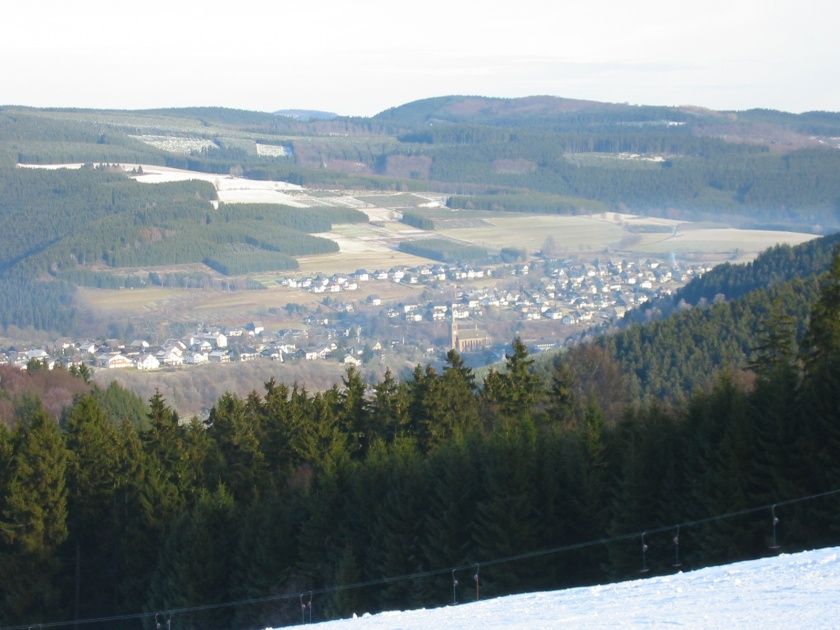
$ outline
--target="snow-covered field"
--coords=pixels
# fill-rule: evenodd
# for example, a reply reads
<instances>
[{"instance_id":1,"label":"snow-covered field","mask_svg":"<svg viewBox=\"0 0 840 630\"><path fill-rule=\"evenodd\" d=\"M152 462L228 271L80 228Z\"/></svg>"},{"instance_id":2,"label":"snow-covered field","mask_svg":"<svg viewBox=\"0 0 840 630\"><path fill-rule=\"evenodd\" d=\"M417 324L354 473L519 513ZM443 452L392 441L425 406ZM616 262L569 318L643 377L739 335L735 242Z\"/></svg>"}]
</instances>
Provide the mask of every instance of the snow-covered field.
<instances>
[{"instance_id":1,"label":"snow-covered field","mask_svg":"<svg viewBox=\"0 0 840 630\"><path fill-rule=\"evenodd\" d=\"M558 591L519 595L437 609L384 613L319 624L325 630L436 629L458 629L519 628L528 630L546 628L599 628L666 627L727 629L734 628L840 628L840 546L640 580Z\"/></svg>"},{"instance_id":2,"label":"snow-covered field","mask_svg":"<svg viewBox=\"0 0 840 630\"><path fill-rule=\"evenodd\" d=\"M205 138L176 136L154 135L131 135L130 137L161 150L177 153L189 154L194 151L199 151L212 148L216 146L214 142Z\"/></svg>"},{"instance_id":3,"label":"snow-covered field","mask_svg":"<svg viewBox=\"0 0 840 630\"><path fill-rule=\"evenodd\" d=\"M216 187L220 201L228 203L274 203L297 207L307 207L311 204L301 202L297 196L289 195L289 191L299 192L304 190L301 186L282 181L262 180L254 180L227 175L198 172L155 165L142 164L142 175L132 175L137 182L153 184L176 181L197 180L208 181ZM18 164L22 168L58 169L62 168L77 169L82 167L82 163L68 164L36 165ZM118 165L129 173L139 165L126 163Z\"/></svg>"}]
</instances>

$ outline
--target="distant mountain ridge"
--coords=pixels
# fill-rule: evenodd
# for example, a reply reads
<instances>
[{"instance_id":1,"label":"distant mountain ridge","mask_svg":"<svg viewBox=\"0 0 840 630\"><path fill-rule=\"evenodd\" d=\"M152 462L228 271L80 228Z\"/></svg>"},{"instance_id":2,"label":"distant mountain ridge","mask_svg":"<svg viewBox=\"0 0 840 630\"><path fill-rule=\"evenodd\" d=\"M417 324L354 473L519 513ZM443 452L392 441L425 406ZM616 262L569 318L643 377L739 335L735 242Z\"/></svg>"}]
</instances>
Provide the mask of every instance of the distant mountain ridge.
<instances>
[{"instance_id":1,"label":"distant mountain ridge","mask_svg":"<svg viewBox=\"0 0 840 630\"><path fill-rule=\"evenodd\" d=\"M667 123L675 124L730 125L773 125L800 132L821 135L840 133L840 113L819 111L804 112L800 114L761 108L757 108L741 111L715 110L693 105L667 106L604 102L544 95L510 98L463 95L451 95L417 100L387 109L371 117L374 121L411 126L441 123L526 126L537 124L572 122L576 123L609 123L623 125Z\"/></svg>"},{"instance_id":2,"label":"distant mountain ridge","mask_svg":"<svg viewBox=\"0 0 840 630\"><path fill-rule=\"evenodd\" d=\"M685 115L684 110L677 108L650 106L639 106L542 95L516 98L505 98L478 96L464 96L452 95L418 100L384 110L372 118L377 120L415 124L433 120L456 122L480 122L488 124L495 120L560 117L581 112L626 113L639 112L662 114L675 113L681 117Z\"/></svg>"}]
</instances>

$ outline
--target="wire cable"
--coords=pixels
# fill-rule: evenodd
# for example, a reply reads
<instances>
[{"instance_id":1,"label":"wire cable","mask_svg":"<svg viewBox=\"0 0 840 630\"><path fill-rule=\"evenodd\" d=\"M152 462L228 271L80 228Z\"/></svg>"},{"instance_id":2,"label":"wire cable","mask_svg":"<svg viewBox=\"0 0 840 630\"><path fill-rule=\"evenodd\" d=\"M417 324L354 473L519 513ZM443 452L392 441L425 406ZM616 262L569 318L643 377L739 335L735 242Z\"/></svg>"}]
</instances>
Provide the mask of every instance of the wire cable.
<instances>
[{"instance_id":1,"label":"wire cable","mask_svg":"<svg viewBox=\"0 0 840 630\"><path fill-rule=\"evenodd\" d=\"M52 628L98 624L119 621L138 620L163 615L171 617L227 608L298 599L307 596L324 595L350 590L391 584L397 582L433 577L476 568L479 563L472 562L447 567L373 579L351 583L285 593L161 610L112 615L75 620L68 620L0 627L0 630L28 630L32 628ZM832 490L780 501L774 503L681 522L659 527L649 528L635 532L606 537L487 560L479 561L482 567L493 566L597 546L636 539L643 535L671 532L676 528L683 529L785 506L840 494L840 488Z\"/></svg>"}]
</instances>

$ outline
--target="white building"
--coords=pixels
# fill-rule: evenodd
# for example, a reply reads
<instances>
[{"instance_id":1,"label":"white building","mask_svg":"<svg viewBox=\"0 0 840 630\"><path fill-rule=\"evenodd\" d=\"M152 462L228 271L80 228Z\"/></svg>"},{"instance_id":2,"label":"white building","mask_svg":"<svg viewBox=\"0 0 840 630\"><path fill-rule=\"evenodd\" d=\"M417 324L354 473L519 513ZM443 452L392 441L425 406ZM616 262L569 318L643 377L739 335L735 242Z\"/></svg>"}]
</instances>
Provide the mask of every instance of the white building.
<instances>
[{"instance_id":1,"label":"white building","mask_svg":"<svg viewBox=\"0 0 840 630\"><path fill-rule=\"evenodd\" d=\"M137 361L136 365L137 369L142 370L157 370L160 366L160 362L154 355L146 353L140 356Z\"/></svg>"}]
</instances>

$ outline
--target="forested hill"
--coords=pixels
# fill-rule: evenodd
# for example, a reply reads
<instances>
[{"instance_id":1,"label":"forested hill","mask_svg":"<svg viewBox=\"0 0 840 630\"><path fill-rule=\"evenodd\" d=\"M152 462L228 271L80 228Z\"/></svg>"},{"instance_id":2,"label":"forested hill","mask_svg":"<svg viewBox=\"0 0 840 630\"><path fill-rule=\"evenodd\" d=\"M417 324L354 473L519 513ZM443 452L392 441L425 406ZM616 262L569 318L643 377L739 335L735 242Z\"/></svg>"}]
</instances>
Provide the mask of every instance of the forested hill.
<instances>
[{"instance_id":1,"label":"forested hill","mask_svg":"<svg viewBox=\"0 0 840 630\"><path fill-rule=\"evenodd\" d=\"M698 108L610 104L542 96L514 99L450 96L411 102L367 118L297 118L267 113L204 107L134 111L54 110L0 107L0 164L109 161L158 163L222 174L234 169L250 178L286 180L305 185L378 189L431 189L458 195L458 208L473 204L465 195L482 195L473 207L492 207L497 210L542 211L549 206L566 213L585 212L594 207L769 226L794 226L798 229L824 233L840 225L840 149L840 115L829 112L794 114L764 110L721 112ZM200 149L176 149L184 141L199 143Z\"/></svg>"},{"instance_id":2,"label":"forested hill","mask_svg":"<svg viewBox=\"0 0 840 630\"><path fill-rule=\"evenodd\" d=\"M721 370L748 368L755 359L761 335L767 332L768 321L774 317L785 322L784 334L789 336L792 344L801 341L809 314L818 294L819 282L817 276L811 275L805 278L781 283L765 289L757 289L737 299L679 311L661 320L643 324L635 324L622 331L602 337L597 342L618 364L633 394L644 399L671 400L684 397L696 390L709 386Z\"/></svg>"},{"instance_id":3,"label":"forested hill","mask_svg":"<svg viewBox=\"0 0 840 630\"><path fill-rule=\"evenodd\" d=\"M375 120L406 127L451 123L511 126L580 125L590 123L601 124L639 122L684 122L690 119L712 119L719 114L710 110L671 107L639 106L546 96L534 96L519 98L497 98L478 96L462 96L454 95L419 100L388 109L374 116Z\"/></svg>"},{"instance_id":4,"label":"forested hill","mask_svg":"<svg viewBox=\"0 0 840 630\"><path fill-rule=\"evenodd\" d=\"M726 299L735 299L757 288L767 288L775 284L822 273L829 269L834 251L840 242L840 232L820 239L815 239L797 246L780 245L763 252L753 261L743 264L723 263L702 276L694 279L675 293L673 297L674 303L684 302L690 305L695 305L701 300L711 301L719 295Z\"/></svg>"},{"instance_id":5,"label":"forested hill","mask_svg":"<svg viewBox=\"0 0 840 630\"><path fill-rule=\"evenodd\" d=\"M12 325L71 333L76 322L71 302L72 284L114 288L142 286L151 282L148 267L199 262L227 277L258 271L297 268L295 256L338 251L337 243L311 234L330 230L334 223L367 222L365 213L344 207L295 208L273 204L213 204L217 192L211 183L196 180L155 184L139 184L120 169L90 165L76 170L0 169L0 323L4 328Z\"/></svg>"},{"instance_id":6,"label":"forested hill","mask_svg":"<svg viewBox=\"0 0 840 630\"><path fill-rule=\"evenodd\" d=\"M723 374L710 389L668 406L632 400L608 422L597 401L614 397L614 387L580 400L576 381L592 377L558 362L547 384L537 377L524 345L516 339L503 373L492 371L481 389L454 350L442 370L419 366L405 383L386 376L371 389L351 367L341 385L314 395L299 386L267 382L264 394L221 397L204 422L183 423L158 394L149 401L146 426L139 426L94 392L78 397L58 425L33 398L21 398L15 409L14 430L0 428L0 624L37 625L44 622L126 615L125 628L165 620L186 628L268 627L296 623L311 610L315 621L379 610L441 605L470 597L479 578L482 597L638 577L641 565L653 574L765 555L774 543L786 552L838 543L837 512L840 478L840 254L822 282L798 351L784 318L770 318L753 343L758 347L752 383Z\"/></svg>"},{"instance_id":7,"label":"forested hill","mask_svg":"<svg viewBox=\"0 0 840 630\"><path fill-rule=\"evenodd\" d=\"M477 96L452 95L418 100L388 109L374 116L373 120L409 128L447 124L469 124L516 127L576 127L580 129L589 126L679 126L684 125L714 127L729 125L730 129L750 129L752 125L765 124L764 132L772 131L768 126L803 134L832 136L840 132L840 113L816 111L797 114L765 109L754 109L743 111L717 111L705 108L686 106L635 105L546 96L532 96L517 98L500 98Z\"/></svg>"},{"instance_id":8,"label":"forested hill","mask_svg":"<svg viewBox=\"0 0 840 630\"><path fill-rule=\"evenodd\" d=\"M594 342L617 362L634 395L640 397L670 400L687 396L694 390L708 385L719 370L726 369L744 369L752 364L760 345L758 340L767 329L769 320L783 321L792 344L803 341L809 315L819 293L820 277L829 270L840 239L840 233L811 241L795 247L779 246L769 249L750 263L720 265L682 288L671 298L631 313L627 319L635 322L620 331L606 335ZM654 314L662 319L648 321ZM572 357L581 350L571 350Z\"/></svg>"}]
</instances>

